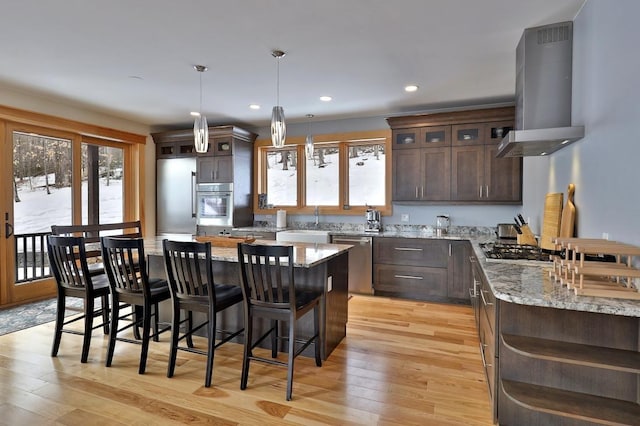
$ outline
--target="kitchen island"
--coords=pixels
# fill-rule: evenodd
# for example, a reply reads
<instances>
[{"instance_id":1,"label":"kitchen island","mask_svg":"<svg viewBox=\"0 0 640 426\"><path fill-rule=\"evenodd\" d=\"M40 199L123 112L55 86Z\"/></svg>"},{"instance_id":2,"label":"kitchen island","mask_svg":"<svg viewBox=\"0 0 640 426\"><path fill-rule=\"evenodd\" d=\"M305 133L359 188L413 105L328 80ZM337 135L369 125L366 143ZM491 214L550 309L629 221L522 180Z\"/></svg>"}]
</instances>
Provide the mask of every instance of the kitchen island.
<instances>
[{"instance_id":1,"label":"kitchen island","mask_svg":"<svg viewBox=\"0 0 640 426\"><path fill-rule=\"evenodd\" d=\"M551 262L509 261L495 261L486 258L479 246L480 238L471 242L474 250L474 280L471 295L479 331L481 357L485 368L494 410L494 420L502 424L570 425L585 424L638 424L640 411L640 301L598 297L578 296L550 278Z\"/></svg>"},{"instance_id":2,"label":"kitchen island","mask_svg":"<svg viewBox=\"0 0 640 426\"><path fill-rule=\"evenodd\" d=\"M287 243L294 246L294 276L296 287L313 289L322 291L324 296L321 306L320 331L323 341L321 352L322 358L326 359L346 335L348 288L348 252L351 245L294 243ZM217 283L240 285L240 274L237 253L237 248L212 247L212 256L214 279ZM149 258L149 273L152 278L165 276L162 254L162 240L166 238L171 240L186 241L194 240L190 235L175 234L162 237L145 238L145 252ZM234 306L221 313L218 322L222 328L234 329L243 324L242 306ZM299 322L300 334L305 335L313 331L312 316ZM169 320L171 308L166 302L160 309L161 321ZM275 245L283 245L269 240L256 240L254 244ZM268 324L263 324L265 332ZM313 351L309 351L311 357Z\"/></svg>"}]
</instances>

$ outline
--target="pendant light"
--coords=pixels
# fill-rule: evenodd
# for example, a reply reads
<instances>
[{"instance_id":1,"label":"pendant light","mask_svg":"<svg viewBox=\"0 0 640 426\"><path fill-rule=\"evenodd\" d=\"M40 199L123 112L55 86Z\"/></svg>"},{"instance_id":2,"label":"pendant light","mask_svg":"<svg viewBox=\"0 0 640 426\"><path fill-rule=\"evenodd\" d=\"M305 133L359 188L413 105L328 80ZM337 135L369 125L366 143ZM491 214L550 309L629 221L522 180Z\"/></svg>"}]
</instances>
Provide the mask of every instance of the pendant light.
<instances>
[{"instance_id":1,"label":"pendant light","mask_svg":"<svg viewBox=\"0 0 640 426\"><path fill-rule=\"evenodd\" d=\"M194 146L197 153L206 153L208 150L209 140L207 119L202 113L202 73L208 70L207 66L200 65L195 65L194 68L200 75L200 108L194 122Z\"/></svg>"},{"instance_id":2,"label":"pendant light","mask_svg":"<svg viewBox=\"0 0 640 426\"><path fill-rule=\"evenodd\" d=\"M313 136L311 130L311 119L315 116L312 114L307 114L306 117L309 118L308 126L308 130L305 143L305 151L307 160L309 160L313 158L314 150L314 145Z\"/></svg>"},{"instance_id":3,"label":"pendant light","mask_svg":"<svg viewBox=\"0 0 640 426\"><path fill-rule=\"evenodd\" d=\"M285 56L285 52L278 50L272 51L272 56L276 58L277 64L277 89L276 106L273 106L271 124L271 136L273 147L280 148L285 145L286 133L286 126L284 112L282 106L279 105L279 62L281 58Z\"/></svg>"}]
</instances>

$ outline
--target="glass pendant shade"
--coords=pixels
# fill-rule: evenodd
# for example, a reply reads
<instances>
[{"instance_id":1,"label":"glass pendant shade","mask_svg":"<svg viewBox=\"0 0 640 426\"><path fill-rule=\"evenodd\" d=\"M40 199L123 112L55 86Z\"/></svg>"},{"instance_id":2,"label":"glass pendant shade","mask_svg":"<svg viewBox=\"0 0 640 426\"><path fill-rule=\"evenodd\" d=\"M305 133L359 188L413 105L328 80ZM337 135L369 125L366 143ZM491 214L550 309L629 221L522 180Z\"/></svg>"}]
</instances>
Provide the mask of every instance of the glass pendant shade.
<instances>
[{"instance_id":1,"label":"glass pendant shade","mask_svg":"<svg viewBox=\"0 0 640 426\"><path fill-rule=\"evenodd\" d=\"M306 135L305 148L306 158L309 160L313 158L314 152L313 136L310 134Z\"/></svg>"},{"instance_id":2,"label":"glass pendant shade","mask_svg":"<svg viewBox=\"0 0 640 426\"><path fill-rule=\"evenodd\" d=\"M196 153L206 153L208 150L209 141L208 128L207 120L205 116L201 115L195 118L194 125L194 145Z\"/></svg>"},{"instance_id":3,"label":"glass pendant shade","mask_svg":"<svg viewBox=\"0 0 640 426\"><path fill-rule=\"evenodd\" d=\"M282 106L274 106L272 112L271 127L271 131L272 145L277 148L281 148L285 145L286 133L286 126L284 112Z\"/></svg>"}]
</instances>

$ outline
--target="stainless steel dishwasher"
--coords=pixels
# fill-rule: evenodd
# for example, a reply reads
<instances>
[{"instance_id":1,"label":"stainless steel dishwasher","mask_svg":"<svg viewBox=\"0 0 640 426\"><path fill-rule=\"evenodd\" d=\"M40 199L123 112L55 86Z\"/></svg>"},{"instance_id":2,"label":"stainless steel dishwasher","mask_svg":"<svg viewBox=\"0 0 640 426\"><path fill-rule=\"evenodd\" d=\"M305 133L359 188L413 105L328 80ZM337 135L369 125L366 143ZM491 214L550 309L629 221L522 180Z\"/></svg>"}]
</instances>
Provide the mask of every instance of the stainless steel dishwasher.
<instances>
[{"instance_id":1,"label":"stainless steel dishwasher","mask_svg":"<svg viewBox=\"0 0 640 426\"><path fill-rule=\"evenodd\" d=\"M349 252L349 278L348 289L350 293L373 294L372 279L372 237L362 237L347 235L332 235L332 243L352 245L353 247Z\"/></svg>"}]
</instances>

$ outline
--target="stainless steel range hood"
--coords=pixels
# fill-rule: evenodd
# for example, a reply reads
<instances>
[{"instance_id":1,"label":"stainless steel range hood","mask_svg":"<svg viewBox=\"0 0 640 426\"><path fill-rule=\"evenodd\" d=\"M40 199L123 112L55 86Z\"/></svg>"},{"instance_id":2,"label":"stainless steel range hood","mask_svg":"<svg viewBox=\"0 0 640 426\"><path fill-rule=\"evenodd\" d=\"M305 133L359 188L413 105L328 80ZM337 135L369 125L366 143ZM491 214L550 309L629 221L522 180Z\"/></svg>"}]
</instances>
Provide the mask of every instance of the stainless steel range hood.
<instances>
[{"instance_id":1,"label":"stainless steel range hood","mask_svg":"<svg viewBox=\"0 0 640 426\"><path fill-rule=\"evenodd\" d=\"M526 29L521 38L516 51L516 121L515 130L509 132L499 144L497 157L537 156L550 154L584 137L584 126L571 126L572 59L572 42L573 38L572 21Z\"/></svg>"}]
</instances>

